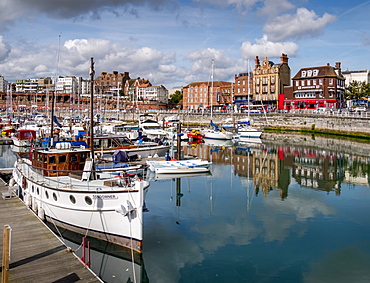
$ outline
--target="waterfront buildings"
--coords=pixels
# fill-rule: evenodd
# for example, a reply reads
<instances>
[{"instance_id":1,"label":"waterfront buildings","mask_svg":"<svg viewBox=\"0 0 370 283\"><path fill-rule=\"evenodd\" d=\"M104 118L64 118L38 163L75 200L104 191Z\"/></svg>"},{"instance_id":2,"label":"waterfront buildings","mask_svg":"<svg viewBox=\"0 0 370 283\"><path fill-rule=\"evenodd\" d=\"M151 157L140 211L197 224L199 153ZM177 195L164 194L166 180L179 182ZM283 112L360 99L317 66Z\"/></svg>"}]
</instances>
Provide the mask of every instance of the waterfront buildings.
<instances>
[{"instance_id":1,"label":"waterfront buildings","mask_svg":"<svg viewBox=\"0 0 370 283\"><path fill-rule=\"evenodd\" d=\"M140 77L131 79L128 71L120 74L117 70L111 73L103 72L94 80L94 92L100 104L105 105L105 109L142 107L140 109L165 109L168 105L169 98L177 90L182 91L183 97L182 105L184 110L199 111L208 110L211 104L215 110L222 111L239 108L240 109L249 103L256 107L263 106L269 109L277 108L289 110L294 109L341 108L344 104L344 96L345 86L354 81L370 83L370 70L350 71L340 71L340 67L323 66L302 68L292 79L287 54L280 55L280 63L273 63L265 55L261 61L257 55L254 60L254 67L245 66L246 71L234 75L234 80L230 82L223 81L205 82L194 82L182 87L178 87L168 90L163 85L153 86L149 80ZM11 86L15 100L23 105L43 104L54 91L57 95L57 103L81 106L89 103L89 99L91 84L90 79L84 79L80 77L69 76L56 78L56 84L52 78L46 78L23 80L19 80ZM4 99L7 86L4 77L0 75L0 97Z\"/></svg>"},{"instance_id":2,"label":"waterfront buildings","mask_svg":"<svg viewBox=\"0 0 370 283\"><path fill-rule=\"evenodd\" d=\"M290 86L291 75L290 72L290 68L288 64L288 57L286 54L282 54L280 58L280 63L276 64L268 60L266 56L264 58L261 63L257 55L255 61L255 66L253 72L253 78L254 100L257 101L261 101L263 104L276 106L277 102L279 98L279 95L284 94L285 87Z\"/></svg>"},{"instance_id":3,"label":"waterfront buildings","mask_svg":"<svg viewBox=\"0 0 370 283\"><path fill-rule=\"evenodd\" d=\"M207 109L210 105L217 106L222 109L226 106L231 103L232 83L223 81L216 81L212 82L198 82L192 83L188 85L183 88L183 109L188 110L195 111Z\"/></svg>"},{"instance_id":4,"label":"waterfront buildings","mask_svg":"<svg viewBox=\"0 0 370 283\"><path fill-rule=\"evenodd\" d=\"M329 63L325 66L310 67L302 68L292 79L293 85L289 88L285 88L285 94L283 103L285 109L289 110L294 109L313 109L324 108L329 109L342 108L344 104L345 79L341 71L341 63L337 62L334 68Z\"/></svg>"}]
</instances>

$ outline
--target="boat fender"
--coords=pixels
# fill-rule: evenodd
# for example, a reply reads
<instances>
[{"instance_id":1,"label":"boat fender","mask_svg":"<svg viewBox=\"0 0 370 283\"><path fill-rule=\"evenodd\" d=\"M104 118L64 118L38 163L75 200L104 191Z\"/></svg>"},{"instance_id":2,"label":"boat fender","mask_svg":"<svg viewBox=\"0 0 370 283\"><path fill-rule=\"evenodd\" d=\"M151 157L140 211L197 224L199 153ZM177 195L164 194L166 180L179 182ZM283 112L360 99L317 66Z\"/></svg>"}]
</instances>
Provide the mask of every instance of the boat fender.
<instances>
[{"instance_id":1,"label":"boat fender","mask_svg":"<svg viewBox=\"0 0 370 283\"><path fill-rule=\"evenodd\" d=\"M9 182L9 187L13 187L15 184L15 182L14 178L11 178Z\"/></svg>"},{"instance_id":2,"label":"boat fender","mask_svg":"<svg viewBox=\"0 0 370 283\"><path fill-rule=\"evenodd\" d=\"M45 210L43 208L39 208L38 213L38 217L42 220L44 221L45 219Z\"/></svg>"},{"instance_id":3,"label":"boat fender","mask_svg":"<svg viewBox=\"0 0 370 283\"><path fill-rule=\"evenodd\" d=\"M38 206L37 202L35 198L32 198L32 210L36 212L37 212L38 208Z\"/></svg>"},{"instance_id":4,"label":"boat fender","mask_svg":"<svg viewBox=\"0 0 370 283\"><path fill-rule=\"evenodd\" d=\"M30 194L27 194L25 198L25 203L27 207L30 207L32 204L32 198Z\"/></svg>"}]
</instances>

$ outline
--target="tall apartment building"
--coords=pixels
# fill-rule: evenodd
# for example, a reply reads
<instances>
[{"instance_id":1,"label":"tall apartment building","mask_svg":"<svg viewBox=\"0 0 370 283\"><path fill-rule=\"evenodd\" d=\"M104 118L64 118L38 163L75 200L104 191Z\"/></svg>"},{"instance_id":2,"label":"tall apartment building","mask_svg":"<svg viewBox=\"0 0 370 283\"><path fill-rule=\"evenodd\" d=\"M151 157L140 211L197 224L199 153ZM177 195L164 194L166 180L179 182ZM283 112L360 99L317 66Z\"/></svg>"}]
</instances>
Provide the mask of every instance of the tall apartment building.
<instances>
[{"instance_id":1,"label":"tall apartment building","mask_svg":"<svg viewBox=\"0 0 370 283\"><path fill-rule=\"evenodd\" d=\"M69 76L65 77L58 77L57 79L55 91L58 93L63 94L61 93L68 94L76 94L77 92L78 87L77 82L77 78L73 76Z\"/></svg>"},{"instance_id":2,"label":"tall apartment building","mask_svg":"<svg viewBox=\"0 0 370 283\"><path fill-rule=\"evenodd\" d=\"M89 79L85 79L81 77L78 77L76 78L77 82L77 94L82 95L89 95L91 92L91 80Z\"/></svg>"},{"instance_id":3,"label":"tall apartment building","mask_svg":"<svg viewBox=\"0 0 370 283\"><path fill-rule=\"evenodd\" d=\"M17 92L32 93L37 93L38 91L38 79L28 79L26 80L16 80L16 87L15 91Z\"/></svg>"},{"instance_id":4,"label":"tall apartment building","mask_svg":"<svg viewBox=\"0 0 370 283\"><path fill-rule=\"evenodd\" d=\"M284 87L290 86L291 76L290 68L288 64L288 58L286 54L282 54L280 58L280 63L276 64L268 60L265 55L261 63L257 55L255 61L255 66L253 72L253 78L254 100L262 102L264 104L277 105L279 94L284 94Z\"/></svg>"},{"instance_id":5,"label":"tall apartment building","mask_svg":"<svg viewBox=\"0 0 370 283\"><path fill-rule=\"evenodd\" d=\"M0 75L0 92L5 92L7 91L7 87L8 83L2 75Z\"/></svg>"},{"instance_id":6,"label":"tall apartment building","mask_svg":"<svg viewBox=\"0 0 370 283\"><path fill-rule=\"evenodd\" d=\"M49 77L45 77L47 78L41 78L37 79L37 85L38 93L45 93L54 91L54 85L53 80Z\"/></svg>"},{"instance_id":7,"label":"tall apartment building","mask_svg":"<svg viewBox=\"0 0 370 283\"><path fill-rule=\"evenodd\" d=\"M232 83L228 82L220 81L216 81L212 84L209 82L198 82L192 83L188 85L183 88L183 110L192 110L205 109L209 106L222 106L232 102L231 99L232 95Z\"/></svg>"},{"instance_id":8,"label":"tall apartment building","mask_svg":"<svg viewBox=\"0 0 370 283\"><path fill-rule=\"evenodd\" d=\"M341 63L337 61L335 67L330 66L329 62L326 66L322 66L303 68L292 78L293 86L291 87L291 91L286 91L284 103L285 104L284 108L288 110L293 109L315 109L319 107L336 108L343 107L344 103L345 79L341 71Z\"/></svg>"}]
</instances>

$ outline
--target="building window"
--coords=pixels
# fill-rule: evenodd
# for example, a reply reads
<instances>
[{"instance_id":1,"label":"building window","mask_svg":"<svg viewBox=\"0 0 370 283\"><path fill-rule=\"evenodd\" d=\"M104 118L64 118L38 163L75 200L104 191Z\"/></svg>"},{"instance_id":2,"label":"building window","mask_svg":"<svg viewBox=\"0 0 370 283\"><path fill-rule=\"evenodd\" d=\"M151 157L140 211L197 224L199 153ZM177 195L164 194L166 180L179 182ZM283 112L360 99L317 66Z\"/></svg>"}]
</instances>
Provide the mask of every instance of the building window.
<instances>
[{"instance_id":1,"label":"building window","mask_svg":"<svg viewBox=\"0 0 370 283\"><path fill-rule=\"evenodd\" d=\"M333 79L331 77L329 80L329 84L332 85L333 85Z\"/></svg>"},{"instance_id":2,"label":"building window","mask_svg":"<svg viewBox=\"0 0 370 283\"><path fill-rule=\"evenodd\" d=\"M296 86L299 86L299 81L294 82L296 83Z\"/></svg>"}]
</instances>

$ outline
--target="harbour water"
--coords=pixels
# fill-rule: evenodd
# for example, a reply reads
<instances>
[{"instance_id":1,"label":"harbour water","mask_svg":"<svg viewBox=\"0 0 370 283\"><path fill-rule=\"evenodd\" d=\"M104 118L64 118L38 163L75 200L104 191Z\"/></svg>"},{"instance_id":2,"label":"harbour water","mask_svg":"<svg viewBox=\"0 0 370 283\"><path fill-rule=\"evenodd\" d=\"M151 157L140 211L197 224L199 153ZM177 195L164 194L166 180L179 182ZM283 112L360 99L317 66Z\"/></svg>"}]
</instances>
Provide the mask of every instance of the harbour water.
<instances>
[{"instance_id":1,"label":"harbour water","mask_svg":"<svg viewBox=\"0 0 370 283\"><path fill-rule=\"evenodd\" d=\"M212 161L211 175L176 178L156 176L152 174L146 176L151 182L146 198L147 211L144 215L144 247L142 260L133 264L129 255L124 256L110 246L102 247L100 252L92 253L92 269L106 282L370 282L370 271L368 264L370 257L369 225L370 201L369 173L370 151L357 151L335 150L329 144L327 148L296 144L290 145L284 140L272 142L262 140L260 144L247 142L237 144L209 142L197 145L184 145L184 152ZM1 161L1 167L11 167L10 154L3 145ZM74 249L79 249L77 239Z\"/></svg>"}]
</instances>

